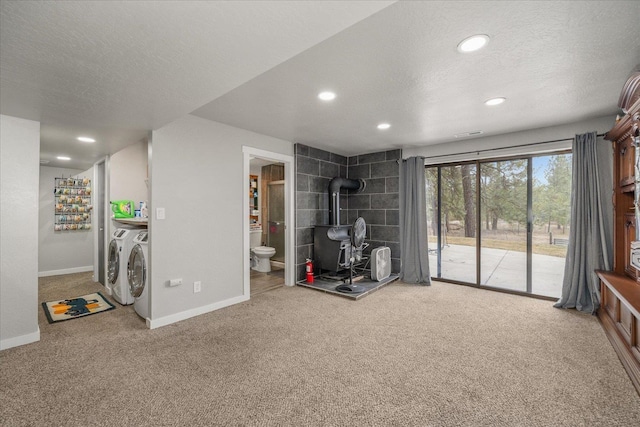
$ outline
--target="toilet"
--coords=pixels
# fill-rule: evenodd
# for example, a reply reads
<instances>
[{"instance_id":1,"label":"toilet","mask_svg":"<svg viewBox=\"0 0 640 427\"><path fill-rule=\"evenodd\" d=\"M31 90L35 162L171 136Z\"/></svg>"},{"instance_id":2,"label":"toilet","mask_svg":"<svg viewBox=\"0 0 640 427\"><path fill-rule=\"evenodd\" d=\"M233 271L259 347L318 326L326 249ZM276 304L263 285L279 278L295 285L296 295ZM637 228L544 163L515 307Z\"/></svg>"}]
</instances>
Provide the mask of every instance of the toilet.
<instances>
[{"instance_id":1,"label":"toilet","mask_svg":"<svg viewBox=\"0 0 640 427\"><path fill-rule=\"evenodd\" d=\"M270 272L271 268L270 259L276 252L275 248L265 246L261 246L262 228L250 230L250 239L251 261L251 269L261 272Z\"/></svg>"}]
</instances>

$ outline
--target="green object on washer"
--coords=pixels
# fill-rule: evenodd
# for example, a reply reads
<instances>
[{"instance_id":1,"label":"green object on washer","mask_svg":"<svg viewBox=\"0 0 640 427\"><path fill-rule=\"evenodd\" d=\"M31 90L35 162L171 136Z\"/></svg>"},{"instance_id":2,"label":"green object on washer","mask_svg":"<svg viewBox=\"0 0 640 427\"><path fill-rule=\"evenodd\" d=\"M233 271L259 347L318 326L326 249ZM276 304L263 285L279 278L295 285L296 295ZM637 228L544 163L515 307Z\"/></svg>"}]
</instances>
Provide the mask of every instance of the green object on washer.
<instances>
[{"instance_id":1,"label":"green object on washer","mask_svg":"<svg viewBox=\"0 0 640 427\"><path fill-rule=\"evenodd\" d=\"M121 200L117 201L110 201L111 205L112 211L114 215L114 218L133 218L135 214L135 203L130 200Z\"/></svg>"}]
</instances>

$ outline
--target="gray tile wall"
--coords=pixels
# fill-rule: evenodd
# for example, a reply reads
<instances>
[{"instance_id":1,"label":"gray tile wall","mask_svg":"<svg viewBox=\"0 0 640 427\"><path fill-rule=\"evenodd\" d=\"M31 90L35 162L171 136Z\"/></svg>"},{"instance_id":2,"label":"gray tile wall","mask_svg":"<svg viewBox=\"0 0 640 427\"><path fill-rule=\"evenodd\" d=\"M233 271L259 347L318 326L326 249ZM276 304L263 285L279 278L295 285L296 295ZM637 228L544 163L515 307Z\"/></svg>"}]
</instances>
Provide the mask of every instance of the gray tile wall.
<instances>
[{"instance_id":1,"label":"gray tile wall","mask_svg":"<svg viewBox=\"0 0 640 427\"><path fill-rule=\"evenodd\" d=\"M300 144L295 144L296 174L296 268L298 280L303 280L305 276L305 263L307 258L313 259L313 226L318 225L325 225L329 223L328 184L333 177L347 177L347 158L333 153ZM346 195L341 195L341 223L346 223L348 213L347 209L348 203Z\"/></svg>"},{"instance_id":2,"label":"gray tile wall","mask_svg":"<svg viewBox=\"0 0 640 427\"><path fill-rule=\"evenodd\" d=\"M349 158L301 144L295 144L296 174L296 267L298 280L303 280L305 276L305 263L307 258L314 259L313 246L313 226L318 225L325 225L329 223L328 184L333 177L339 177L356 179L361 178L366 181L366 187L363 192L355 194L341 194L341 207L340 224L351 224L361 215L367 223L367 241L370 245L365 252L379 246L389 246L392 254L392 272L399 272L400 262L399 227L399 195L398 191L399 167L397 160L401 158L401 149L355 156Z\"/></svg>"},{"instance_id":3,"label":"gray tile wall","mask_svg":"<svg viewBox=\"0 0 640 427\"><path fill-rule=\"evenodd\" d=\"M396 273L400 272L400 248L399 209L399 165L398 161L401 157L401 149L348 157L348 178L355 179L361 178L365 180L366 186L364 192L348 195L348 211L347 224L351 224L360 216L364 218L367 225L367 238L365 242L369 243L366 253L379 246L387 246L391 249L392 263L392 272Z\"/></svg>"}]
</instances>

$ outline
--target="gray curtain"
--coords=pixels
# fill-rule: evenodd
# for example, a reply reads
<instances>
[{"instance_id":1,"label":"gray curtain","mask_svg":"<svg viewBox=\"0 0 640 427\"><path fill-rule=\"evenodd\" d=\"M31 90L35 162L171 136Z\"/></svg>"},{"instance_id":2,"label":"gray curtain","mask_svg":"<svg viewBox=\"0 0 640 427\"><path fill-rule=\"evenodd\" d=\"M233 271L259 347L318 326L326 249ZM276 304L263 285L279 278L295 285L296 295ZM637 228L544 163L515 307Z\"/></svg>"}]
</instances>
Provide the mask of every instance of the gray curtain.
<instances>
[{"instance_id":1,"label":"gray curtain","mask_svg":"<svg viewBox=\"0 0 640 427\"><path fill-rule=\"evenodd\" d=\"M400 279L407 283L417 283L427 285L431 285L428 257L428 240L426 212L425 169L423 157L413 157L401 161L400 168L400 228L401 262Z\"/></svg>"},{"instance_id":2,"label":"gray curtain","mask_svg":"<svg viewBox=\"0 0 640 427\"><path fill-rule=\"evenodd\" d=\"M600 305L599 281L594 271L598 269L607 270L611 269L613 215L612 202L612 152L610 144L605 142L598 143L596 132L576 136L573 142L571 226L563 281L562 296L554 306L561 308L571 308L594 314Z\"/></svg>"}]
</instances>

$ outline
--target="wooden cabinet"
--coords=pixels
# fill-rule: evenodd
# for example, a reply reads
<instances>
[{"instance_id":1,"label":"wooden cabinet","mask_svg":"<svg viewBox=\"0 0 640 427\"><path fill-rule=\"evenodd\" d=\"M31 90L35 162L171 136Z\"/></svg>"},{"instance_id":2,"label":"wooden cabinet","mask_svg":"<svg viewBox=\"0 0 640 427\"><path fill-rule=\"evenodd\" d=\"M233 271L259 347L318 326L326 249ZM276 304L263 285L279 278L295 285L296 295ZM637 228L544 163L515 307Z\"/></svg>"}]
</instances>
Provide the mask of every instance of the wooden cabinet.
<instances>
[{"instance_id":1,"label":"wooden cabinet","mask_svg":"<svg viewBox=\"0 0 640 427\"><path fill-rule=\"evenodd\" d=\"M640 279L640 275L637 270L630 265L630 243L636 239L635 194L636 187L635 178L636 163L635 150L636 140L640 140L640 100L638 100L624 117L618 121L614 127L607 133L606 139L611 140L614 145L614 175L617 179L613 191L613 198L615 211L614 216L614 271L620 274L625 274L633 279Z\"/></svg>"},{"instance_id":2,"label":"wooden cabinet","mask_svg":"<svg viewBox=\"0 0 640 427\"><path fill-rule=\"evenodd\" d=\"M624 213L624 235L622 251L624 256L624 273L631 278L637 280L638 272L631 264L631 253L630 255L631 242L636 241L636 219L634 213Z\"/></svg>"},{"instance_id":3,"label":"wooden cabinet","mask_svg":"<svg viewBox=\"0 0 640 427\"><path fill-rule=\"evenodd\" d=\"M635 345L632 339L632 331L634 327L634 317L631 310L629 305L625 304L620 304L620 317L617 325L626 343Z\"/></svg>"},{"instance_id":4,"label":"wooden cabinet","mask_svg":"<svg viewBox=\"0 0 640 427\"><path fill-rule=\"evenodd\" d=\"M611 272L600 272L598 274L601 284L601 307L598 314L606 334L617 353L630 378L636 389L640 394L640 293L636 281L622 275Z\"/></svg>"},{"instance_id":5,"label":"wooden cabinet","mask_svg":"<svg viewBox=\"0 0 640 427\"><path fill-rule=\"evenodd\" d=\"M625 187L634 184L635 175L634 170L635 148L633 138L627 137L622 140L617 142L617 151L619 158L619 171L618 169L619 186L624 188Z\"/></svg>"},{"instance_id":6,"label":"wooden cabinet","mask_svg":"<svg viewBox=\"0 0 640 427\"><path fill-rule=\"evenodd\" d=\"M249 184L249 217L250 225L255 226L259 226L259 215L258 192L258 175L250 175Z\"/></svg>"},{"instance_id":7,"label":"wooden cabinet","mask_svg":"<svg viewBox=\"0 0 640 427\"><path fill-rule=\"evenodd\" d=\"M640 186L636 181L637 169L635 152L640 140L640 98L635 94L625 99L634 99L634 104L627 110L627 114L621 118L605 137L613 143L614 154L614 187L613 191L614 213L614 269L610 272L597 272L600 279L601 293L601 305L598 314L604 329L636 389L640 392L640 273L631 263L631 242L638 240L636 236L637 220L635 212L635 193L640 190ZM636 85L634 90L640 91L640 86Z\"/></svg>"},{"instance_id":8,"label":"wooden cabinet","mask_svg":"<svg viewBox=\"0 0 640 427\"><path fill-rule=\"evenodd\" d=\"M633 347L632 351L636 359L640 359L640 321L637 317L635 320L635 338L634 340L635 344Z\"/></svg>"},{"instance_id":9,"label":"wooden cabinet","mask_svg":"<svg viewBox=\"0 0 640 427\"><path fill-rule=\"evenodd\" d=\"M260 200L260 207L265 216L263 216L262 239L263 242L269 242L269 233L270 227L268 213L270 212L269 207L269 185L275 181L280 181L284 180L284 164L270 164L262 167L261 170L261 178L260 191L263 196Z\"/></svg>"}]
</instances>

